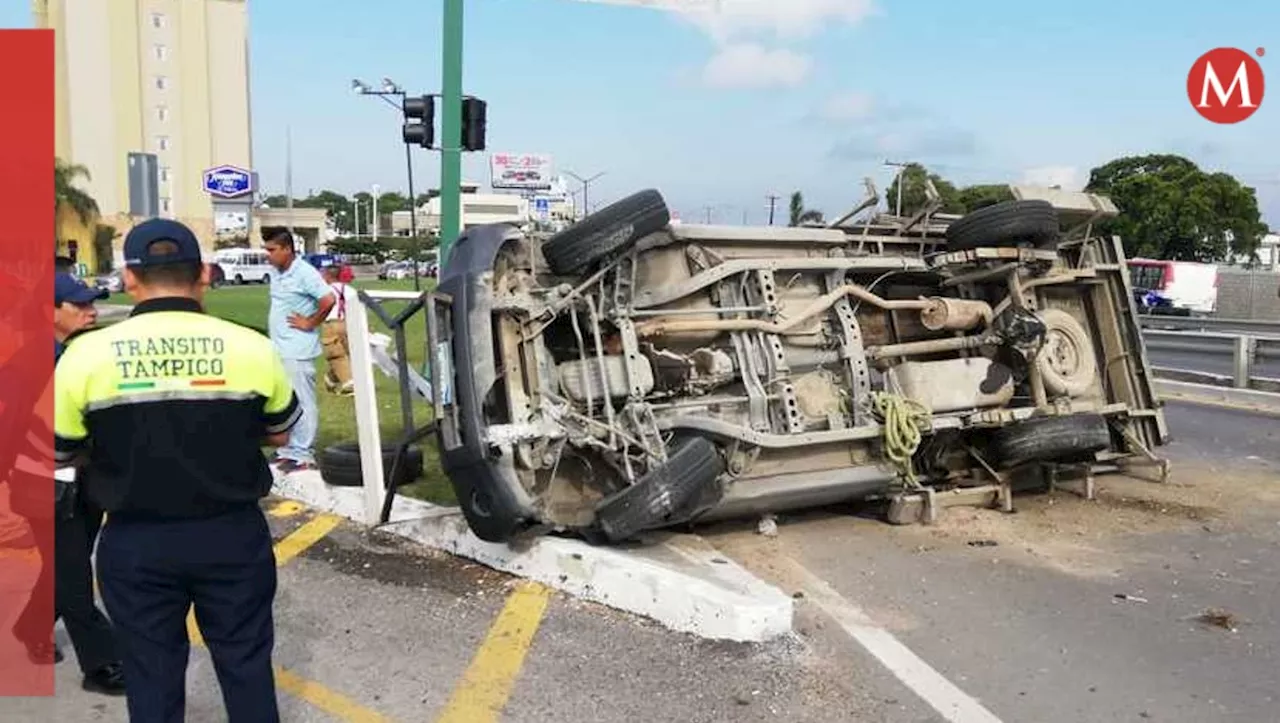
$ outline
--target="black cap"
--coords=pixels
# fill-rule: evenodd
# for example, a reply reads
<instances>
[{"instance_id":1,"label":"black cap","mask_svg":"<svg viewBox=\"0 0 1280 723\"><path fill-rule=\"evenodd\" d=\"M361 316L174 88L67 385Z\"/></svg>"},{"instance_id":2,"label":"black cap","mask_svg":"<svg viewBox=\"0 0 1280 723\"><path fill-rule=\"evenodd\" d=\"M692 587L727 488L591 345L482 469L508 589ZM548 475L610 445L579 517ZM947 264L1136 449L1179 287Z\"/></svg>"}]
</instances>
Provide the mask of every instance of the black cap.
<instances>
[{"instance_id":1,"label":"black cap","mask_svg":"<svg viewBox=\"0 0 1280 723\"><path fill-rule=\"evenodd\" d=\"M202 262L203 258L198 240L190 229L181 223L167 219L150 219L136 226L127 234L123 247L123 253L126 266L133 267L144 267L187 262ZM154 253L151 246L159 241L170 241L178 247L174 253Z\"/></svg>"}]
</instances>

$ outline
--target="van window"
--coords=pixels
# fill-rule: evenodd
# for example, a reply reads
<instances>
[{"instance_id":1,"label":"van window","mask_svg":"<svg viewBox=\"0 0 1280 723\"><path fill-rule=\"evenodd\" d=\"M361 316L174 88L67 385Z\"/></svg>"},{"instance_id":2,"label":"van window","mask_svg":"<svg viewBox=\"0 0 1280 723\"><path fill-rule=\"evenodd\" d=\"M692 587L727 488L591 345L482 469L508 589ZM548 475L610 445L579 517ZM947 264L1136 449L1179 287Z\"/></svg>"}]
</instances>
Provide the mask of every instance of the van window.
<instances>
[{"instance_id":1,"label":"van window","mask_svg":"<svg viewBox=\"0 0 1280 723\"><path fill-rule=\"evenodd\" d=\"M1132 287L1143 289L1161 289L1165 270L1164 265L1148 264L1134 264L1130 266Z\"/></svg>"}]
</instances>

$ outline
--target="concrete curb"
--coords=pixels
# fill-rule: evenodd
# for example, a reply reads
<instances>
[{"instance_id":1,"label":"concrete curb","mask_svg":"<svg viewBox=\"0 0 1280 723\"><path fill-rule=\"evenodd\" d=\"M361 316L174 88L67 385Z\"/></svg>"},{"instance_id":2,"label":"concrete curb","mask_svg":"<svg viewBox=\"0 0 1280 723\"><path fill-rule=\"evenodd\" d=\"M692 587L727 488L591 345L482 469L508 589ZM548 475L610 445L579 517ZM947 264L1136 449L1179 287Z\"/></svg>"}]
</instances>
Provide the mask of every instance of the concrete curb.
<instances>
[{"instance_id":1,"label":"concrete curb","mask_svg":"<svg viewBox=\"0 0 1280 723\"><path fill-rule=\"evenodd\" d=\"M1276 416L1280 416L1280 394L1247 389L1243 389L1163 379L1154 379L1154 386L1159 395L1167 399L1225 407L1239 410Z\"/></svg>"},{"instance_id":2,"label":"concrete curb","mask_svg":"<svg viewBox=\"0 0 1280 723\"><path fill-rule=\"evenodd\" d=\"M645 547L630 549L596 547L575 539L540 536L521 549L482 541L471 533L460 511L396 495L388 525L378 528L405 538L565 592L571 595L655 620L670 629L712 639L759 643L791 632L794 600L777 588L762 581L696 536L663 534L653 537ZM318 471L276 475L274 493L363 524L364 501L362 488L335 487L325 484Z\"/></svg>"}]
</instances>

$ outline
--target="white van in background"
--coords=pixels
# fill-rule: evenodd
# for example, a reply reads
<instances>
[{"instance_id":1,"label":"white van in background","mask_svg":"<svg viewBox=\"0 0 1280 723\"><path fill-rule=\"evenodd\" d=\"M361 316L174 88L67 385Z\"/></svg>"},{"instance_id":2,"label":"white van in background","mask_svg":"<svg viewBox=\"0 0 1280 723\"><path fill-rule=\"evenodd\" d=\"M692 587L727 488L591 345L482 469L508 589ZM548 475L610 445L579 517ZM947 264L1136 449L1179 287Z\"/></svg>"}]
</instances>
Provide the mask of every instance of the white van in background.
<instances>
[{"instance_id":1,"label":"white van in background","mask_svg":"<svg viewBox=\"0 0 1280 723\"><path fill-rule=\"evenodd\" d=\"M1187 315L1207 315L1215 312L1218 293L1218 265L1196 262L1133 258L1128 261L1132 286L1141 310L1145 313Z\"/></svg>"},{"instance_id":2,"label":"white van in background","mask_svg":"<svg viewBox=\"0 0 1280 723\"><path fill-rule=\"evenodd\" d=\"M218 250L214 255L214 261L222 270L226 283L242 284L255 282L260 283L268 283L270 266L266 251L262 249L242 248L232 248Z\"/></svg>"}]
</instances>

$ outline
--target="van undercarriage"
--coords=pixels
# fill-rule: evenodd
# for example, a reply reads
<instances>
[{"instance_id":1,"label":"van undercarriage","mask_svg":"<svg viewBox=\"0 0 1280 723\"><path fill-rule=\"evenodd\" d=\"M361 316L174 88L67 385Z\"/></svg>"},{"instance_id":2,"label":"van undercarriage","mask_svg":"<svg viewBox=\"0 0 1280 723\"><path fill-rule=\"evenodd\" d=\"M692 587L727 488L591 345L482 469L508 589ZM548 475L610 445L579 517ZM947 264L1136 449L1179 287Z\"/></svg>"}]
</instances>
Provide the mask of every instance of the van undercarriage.
<instances>
[{"instance_id":1,"label":"van undercarriage","mask_svg":"<svg viewBox=\"0 0 1280 723\"><path fill-rule=\"evenodd\" d=\"M671 525L796 509L866 498L887 499L894 522L931 517L938 504L964 498L1011 504L1013 480L1023 474L1157 459L1152 452L1167 436L1154 393L1119 239L1092 236L1090 223L1115 211L1097 196L1014 187L1016 199L957 218L924 213L908 219L876 214L855 225L820 227L697 226L673 223L659 192L642 190L544 241L503 225L472 229L461 237L440 274L439 293L449 300L450 396L437 406L442 461L476 536L496 543L531 534L566 532L613 544Z\"/></svg>"}]
</instances>

